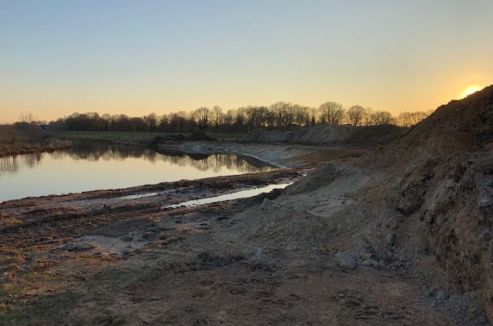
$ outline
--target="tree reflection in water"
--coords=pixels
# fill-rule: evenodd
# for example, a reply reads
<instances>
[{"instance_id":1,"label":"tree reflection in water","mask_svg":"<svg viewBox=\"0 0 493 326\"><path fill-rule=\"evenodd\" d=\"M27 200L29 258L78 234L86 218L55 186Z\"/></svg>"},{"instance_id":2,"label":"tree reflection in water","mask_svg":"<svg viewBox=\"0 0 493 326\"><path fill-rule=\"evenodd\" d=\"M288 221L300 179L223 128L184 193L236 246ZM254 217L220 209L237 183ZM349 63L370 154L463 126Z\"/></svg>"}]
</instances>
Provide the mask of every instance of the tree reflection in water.
<instances>
[{"instance_id":1,"label":"tree reflection in water","mask_svg":"<svg viewBox=\"0 0 493 326\"><path fill-rule=\"evenodd\" d=\"M24 167L33 168L37 166L41 161L43 157L44 153L33 153L29 154L18 155L12 156L0 157L0 176L8 174L15 174L20 168Z\"/></svg>"},{"instance_id":2,"label":"tree reflection in water","mask_svg":"<svg viewBox=\"0 0 493 326\"><path fill-rule=\"evenodd\" d=\"M4 157L0 158L0 176L8 174L14 174L22 168L35 168L42 160L47 155L56 160L63 160L68 158L75 160L100 161L98 160L110 161L114 160L123 161L129 158L140 158L153 163L160 161L167 162L182 167L190 166L202 171L211 171L218 172L225 168L231 170L236 170L242 173L265 171L272 169L272 167L262 162L235 155L211 154L213 155L187 155L165 154L158 153L150 149L140 148L131 148L101 144L89 144L85 145L79 145L67 150L56 151L51 153L38 153Z\"/></svg>"}]
</instances>

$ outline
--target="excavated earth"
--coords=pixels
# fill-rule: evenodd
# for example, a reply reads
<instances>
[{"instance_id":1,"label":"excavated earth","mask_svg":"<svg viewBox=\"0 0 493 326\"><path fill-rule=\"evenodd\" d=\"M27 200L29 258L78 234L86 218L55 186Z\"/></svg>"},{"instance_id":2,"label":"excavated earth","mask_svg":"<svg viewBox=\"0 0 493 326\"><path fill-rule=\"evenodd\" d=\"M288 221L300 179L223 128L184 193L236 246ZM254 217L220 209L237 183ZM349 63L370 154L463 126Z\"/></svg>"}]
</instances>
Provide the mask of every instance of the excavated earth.
<instances>
[{"instance_id":1,"label":"excavated earth","mask_svg":"<svg viewBox=\"0 0 493 326\"><path fill-rule=\"evenodd\" d=\"M261 174L188 181L129 189L27 199L0 204L1 260L0 324L154 325L488 325L493 319L493 229L493 86L460 101L454 101L440 108L427 119L388 145L370 150L298 147L294 145L201 143L177 143L161 145L160 150L179 152L239 152L281 165L305 169L282 169ZM162 203L177 203L198 197L220 195L242 188L298 180L286 189L254 197L193 207L166 208Z\"/></svg>"}]
</instances>

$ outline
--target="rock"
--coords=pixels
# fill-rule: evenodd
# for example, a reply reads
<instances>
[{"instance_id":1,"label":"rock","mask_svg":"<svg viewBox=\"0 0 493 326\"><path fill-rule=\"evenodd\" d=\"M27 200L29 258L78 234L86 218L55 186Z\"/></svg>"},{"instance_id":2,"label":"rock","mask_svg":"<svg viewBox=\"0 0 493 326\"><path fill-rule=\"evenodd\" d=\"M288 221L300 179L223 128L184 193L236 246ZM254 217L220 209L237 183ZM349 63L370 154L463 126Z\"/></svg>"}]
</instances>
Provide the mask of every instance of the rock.
<instances>
[{"instance_id":1,"label":"rock","mask_svg":"<svg viewBox=\"0 0 493 326\"><path fill-rule=\"evenodd\" d=\"M405 216L410 216L422 206L423 202L423 196L425 191L424 189L424 185L420 184L412 184L407 187L402 193L397 206L397 210Z\"/></svg>"},{"instance_id":2,"label":"rock","mask_svg":"<svg viewBox=\"0 0 493 326\"><path fill-rule=\"evenodd\" d=\"M377 267L381 267L382 264L378 261L374 259L370 258L366 259L364 259L361 263L362 266Z\"/></svg>"},{"instance_id":3,"label":"rock","mask_svg":"<svg viewBox=\"0 0 493 326\"><path fill-rule=\"evenodd\" d=\"M142 237L144 239L150 239L155 233L155 231L154 231L149 230L145 232Z\"/></svg>"},{"instance_id":4,"label":"rock","mask_svg":"<svg viewBox=\"0 0 493 326\"><path fill-rule=\"evenodd\" d=\"M357 263L356 261L350 253L346 252L340 252L335 255L335 257L338 265L343 268L351 270L355 269L357 267Z\"/></svg>"},{"instance_id":5,"label":"rock","mask_svg":"<svg viewBox=\"0 0 493 326\"><path fill-rule=\"evenodd\" d=\"M62 248L63 250L72 251L84 251L92 249L94 246L93 244L87 243L81 242L83 243L71 243L65 244Z\"/></svg>"},{"instance_id":6,"label":"rock","mask_svg":"<svg viewBox=\"0 0 493 326\"><path fill-rule=\"evenodd\" d=\"M430 288L426 290L425 295L427 297L433 297L435 293L436 289L435 291L435 288Z\"/></svg>"},{"instance_id":7,"label":"rock","mask_svg":"<svg viewBox=\"0 0 493 326\"><path fill-rule=\"evenodd\" d=\"M436 297L435 297L437 301L444 301L448 299L449 297L449 293L448 295L447 291L443 290L439 290L436 294Z\"/></svg>"},{"instance_id":8,"label":"rock","mask_svg":"<svg viewBox=\"0 0 493 326\"><path fill-rule=\"evenodd\" d=\"M394 233L390 233L386 236L385 243L386 241L386 246L390 248L394 247L396 243L396 235Z\"/></svg>"},{"instance_id":9,"label":"rock","mask_svg":"<svg viewBox=\"0 0 493 326\"><path fill-rule=\"evenodd\" d=\"M272 201L270 199L266 198L265 198L260 207L263 210L267 210L271 208L272 206Z\"/></svg>"},{"instance_id":10,"label":"rock","mask_svg":"<svg viewBox=\"0 0 493 326\"><path fill-rule=\"evenodd\" d=\"M131 235L128 235L121 237L121 240L127 242L133 241L133 237L129 236Z\"/></svg>"}]
</instances>

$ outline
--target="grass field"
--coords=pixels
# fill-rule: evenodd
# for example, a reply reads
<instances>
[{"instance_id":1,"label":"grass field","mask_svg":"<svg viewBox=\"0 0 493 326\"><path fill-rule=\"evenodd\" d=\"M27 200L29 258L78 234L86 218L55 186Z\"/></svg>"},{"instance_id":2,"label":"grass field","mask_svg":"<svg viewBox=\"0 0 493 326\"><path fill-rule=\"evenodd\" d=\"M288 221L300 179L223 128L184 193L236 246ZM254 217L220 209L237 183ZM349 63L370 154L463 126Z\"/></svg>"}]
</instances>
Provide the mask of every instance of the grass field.
<instances>
[{"instance_id":1,"label":"grass field","mask_svg":"<svg viewBox=\"0 0 493 326\"><path fill-rule=\"evenodd\" d=\"M63 141L55 139L45 142L18 142L6 144L0 142L0 156L15 155L33 153L56 150L66 148L71 146L71 142L67 141Z\"/></svg>"},{"instance_id":2,"label":"grass field","mask_svg":"<svg viewBox=\"0 0 493 326\"><path fill-rule=\"evenodd\" d=\"M0 156L23 154L36 152L40 152L59 149L68 147L72 144L68 141L62 141L51 136L43 137L43 134L34 136L21 132L17 131L12 133L0 133Z\"/></svg>"}]
</instances>

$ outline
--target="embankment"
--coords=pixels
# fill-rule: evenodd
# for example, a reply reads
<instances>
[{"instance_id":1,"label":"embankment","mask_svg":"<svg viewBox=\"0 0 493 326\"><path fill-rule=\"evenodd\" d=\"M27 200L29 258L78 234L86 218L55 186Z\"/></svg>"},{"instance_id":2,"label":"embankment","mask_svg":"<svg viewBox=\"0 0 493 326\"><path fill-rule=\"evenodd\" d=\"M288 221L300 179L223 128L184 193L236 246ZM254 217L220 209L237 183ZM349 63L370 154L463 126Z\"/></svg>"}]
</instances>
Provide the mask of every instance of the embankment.
<instances>
[{"instance_id":1,"label":"embankment","mask_svg":"<svg viewBox=\"0 0 493 326\"><path fill-rule=\"evenodd\" d=\"M358 157L368 153L368 149L361 148L333 147L309 145L287 144L248 143L232 142L210 142L199 141L195 142L165 142L156 146L156 150L164 153L175 154L205 155L218 153L223 154L230 154L246 156L264 161L276 166L293 168L310 167L326 161Z\"/></svg>"},{"instance_id":2,"label":"embankment","mask_svg":"<svg viewBox=\"0 0 493 326\"><path fill-rule=\"evenodd\" d=\"M245 141L267 143L273 143L277 142L294 144L331 145L365 147L369 147L386 144L404 135L409 129L391 125L373 126L328 125L319 125L311 127L295 128L291 130L273 130L261 129L253 131L244 138Z\"/></svg>"},{"instance_id":3,"label":"embankment","mask_svg":"<svg viewBox=\"0 0 493 326\"><path fill-rule=\"evenodd\" d=\"M446 312L455 323L461 325L484 325L493 319L493 86L460 101L453 101L439 108L436 112L392 143L348 164L329 164L310 174L284 192L280 197L245 212L237 218L245 222L236 231L271 247L288 248L307 256L319 257L323 247L328 256L328 260L349 271L358 270L362 273L369 267L412 278L418 281L413 295L423 304L432 304L437 311Z\"/></svg>"}]
</instances>

